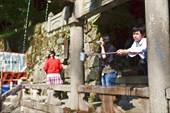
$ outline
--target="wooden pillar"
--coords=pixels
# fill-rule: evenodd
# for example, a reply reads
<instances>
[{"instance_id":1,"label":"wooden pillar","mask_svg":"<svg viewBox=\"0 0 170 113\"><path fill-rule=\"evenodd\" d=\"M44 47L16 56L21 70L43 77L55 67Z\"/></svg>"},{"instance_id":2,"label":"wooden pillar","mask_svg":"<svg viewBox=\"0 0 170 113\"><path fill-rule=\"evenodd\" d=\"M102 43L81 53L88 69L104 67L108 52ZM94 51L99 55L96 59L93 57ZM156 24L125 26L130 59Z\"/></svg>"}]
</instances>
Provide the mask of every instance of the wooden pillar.
<instances>
[{"instance_id":1,"label":"wooden pillar","mask_svg":"<svg viewBox=\"0 0 170 113\"><path fill-rule=\"evenodd\" d=\"M81 27L80 23L74 23L71 25L70 34L70 46L71 62L71 97L70 102L71 100L71 106L70 104L71 109L76 110L80 109L79 108L78 97L79 97L78 95L77 86L80 85L84 84L84 67L83 62L80 61L80 52L82 52L84 43L83 36L84 33L82 32L84 31L82 25Z\"/></svg>"},{"instance_id":2,"label":"wooden pillar","mask_svg":"<svg viewBox=\"0 0 170 113\"><path fill-rule=\"evenodd\" d=\"M82 5L83 1L81 0L76 0L74 4L74 9L72 13L72 17L68 20L71 22L72 22L70 30L70 48L71 62L70 66L71 78L71 85L70 104L70 108L73 110L79 110L79 97L77 87L79 85L83 85L84 83L84 66L83 62L80 61L80 52L84 51L83 50L84 44L84 31L82 23L77 20L77 18L82 12Z\"/></svg>"},{"instance_id":3,"label":"wooden pillar","mask_svg":"<svg viewBox=\"0 0 170 113\"><path fill-rule=\"evenodd\" d=\"M166 98L165 89L169 87L170 87L170 38L169 23L168 4L168 0L145 0L145 8L146 22L146 26L148 42L148 66L149 86L149 93L150 103L151 113L168 113L168 103Z\"/></svg>"}]
</instances>

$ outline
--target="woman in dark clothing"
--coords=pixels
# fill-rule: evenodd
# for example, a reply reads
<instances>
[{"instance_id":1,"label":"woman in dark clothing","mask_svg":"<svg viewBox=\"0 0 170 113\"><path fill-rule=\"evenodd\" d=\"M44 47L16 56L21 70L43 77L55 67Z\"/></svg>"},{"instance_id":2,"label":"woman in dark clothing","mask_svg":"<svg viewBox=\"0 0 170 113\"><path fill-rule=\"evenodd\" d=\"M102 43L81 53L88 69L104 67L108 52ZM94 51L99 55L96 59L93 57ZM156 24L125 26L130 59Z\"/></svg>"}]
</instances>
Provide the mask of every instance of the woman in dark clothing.
<instances>
[{"instance_id":1,"label":"woman in dark clothing","mask_svg":"<svg viewBox=\"0 0 170 113\"><path fill-rule=\"evenodd\" d=\"M99 43L100 43L99 46L100 44L99 52L102 53L102 54L100 58L100 71L102 75L101 82L102 82L102 86L111 86L115 85L115 79L117 75L117 73L115 69L115 65L114 61L115 55L113 54L103 54L108 52L112 52L116 51L116 48L112 45L109 43L109 37L106 35L105 35L101 37Z\"/></svg>"}]
</instances>

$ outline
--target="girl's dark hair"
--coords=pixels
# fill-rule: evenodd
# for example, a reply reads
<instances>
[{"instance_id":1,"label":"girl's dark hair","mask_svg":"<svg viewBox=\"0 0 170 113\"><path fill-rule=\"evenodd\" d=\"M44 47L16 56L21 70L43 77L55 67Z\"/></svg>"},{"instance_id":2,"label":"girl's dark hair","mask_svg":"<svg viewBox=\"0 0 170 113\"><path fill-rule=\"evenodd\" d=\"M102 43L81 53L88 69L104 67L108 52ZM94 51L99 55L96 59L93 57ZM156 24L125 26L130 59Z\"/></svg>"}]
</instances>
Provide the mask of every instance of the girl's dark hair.
<instances>
[{"instance_id":1,"label":"girl's dark hair","mask_svg":"<svg viewBox=\"0 0 170 113\"><path fill-rule=\"evenodd\" d=\"M49 53L48 57L49 59L52 54L54 57L56 53L54 51L50 51L50 53Z\"/></svg>"},{"instance_id":2,"label":"girl's dark hair","mask_svg":"<svg viewBox=\"0 0 170 113\"><path fill-rule=\"evenodd\" d=\"M110 40L109 36L107 35L102 35L102 38L105 44L108 44Z\"/></svg>"},{"instance_id":3,"label":"girl's dark hair","mask_svg":"<svg viewBox=\"0 0 170 113\"><path fill-rule=\"evenodd\" d=\"M55 56L56 53L54 51L50 51L50 54L53 54Z\"/></svg>"},{"instance_id":4,"label":"girl's dark hair","mask_svg":"<svg viewBox=\"0 0 170 113\"><path fill-rule=\"evenodd\" d=\"M146 33L146 28L144 24L139 24L135 26L134 26L132 30L133 32L140 31L141 35L142 34Z\"/></svg>"}]
</instances>

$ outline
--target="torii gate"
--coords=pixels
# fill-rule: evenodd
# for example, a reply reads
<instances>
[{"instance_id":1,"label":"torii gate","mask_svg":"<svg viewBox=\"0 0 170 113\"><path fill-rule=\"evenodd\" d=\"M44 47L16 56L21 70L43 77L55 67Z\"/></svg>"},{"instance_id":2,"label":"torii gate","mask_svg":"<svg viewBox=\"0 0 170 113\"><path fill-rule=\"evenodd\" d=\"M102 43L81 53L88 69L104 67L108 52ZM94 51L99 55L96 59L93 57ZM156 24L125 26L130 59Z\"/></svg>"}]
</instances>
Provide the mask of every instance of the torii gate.
<instances>
[{"instance_id":1,"label":"torii gate","mask_svg":"<svg viewBox=\"0 0 170 113\"><path fill-rule=\"evenodd\" d=\"M168 113L168 107L167 109L168 104L166 99L165 96L165 89L169 87L170 87L170 52L170 36L169 25L168 0L145 0L146 27L147 32L148 44L148 67L149 87L149 91L150 109L151 113ZM71 39L70 37L71 42L70 47L71 45L71 101L75 103L70 105L71 109L77 110L79 109L78 98L77 86L80 85L84 84L84 72L83 63L79 60L80 56L80 52L84 51L83 50L83 37L84 39L83 32L82 22L78 20L83 20L92 16L98 13L100 13L124 3L130 0L99 0L100 4L94 8L90 9L90 6L91 0L66 0L64 1L70 2L74 2L74 6L73 15L69 20L69 23L73 23L71 25ZM51 1L56 1L57 3L57 0L53 0ZM86 7L84 3L88 3L86 5Z\"/></svg>"}]
</instances>

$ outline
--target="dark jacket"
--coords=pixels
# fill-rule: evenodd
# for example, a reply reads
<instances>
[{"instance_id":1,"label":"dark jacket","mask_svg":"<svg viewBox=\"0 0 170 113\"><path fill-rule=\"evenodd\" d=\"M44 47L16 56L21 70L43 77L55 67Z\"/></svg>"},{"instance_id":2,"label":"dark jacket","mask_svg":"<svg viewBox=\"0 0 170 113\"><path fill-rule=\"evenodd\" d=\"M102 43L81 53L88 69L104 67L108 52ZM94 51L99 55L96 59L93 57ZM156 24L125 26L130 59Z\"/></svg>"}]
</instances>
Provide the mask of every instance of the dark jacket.
<instances>
[{"instance_id":1,"label":"dark jacket","mask_svg":"<svg viewBox=\"0 0 170 113\"><path fill-rule=\"evenodd\" d=\"M109 66L113 69L115 69L115 64L114 59L115 61L115 55L113 54L106 54L106 56L106 57L104 60L101 55L99 58L101 59L99 61L100 65L100 69L98 70L102 71L104 67ZM116 50L116 49L113 45L109 44L108 43L105 47L104 45L105 51L106 53L109 52L115 52ZM100 54L101 52L101 47L99 50Z\"/></svg>"}]
</instances>

